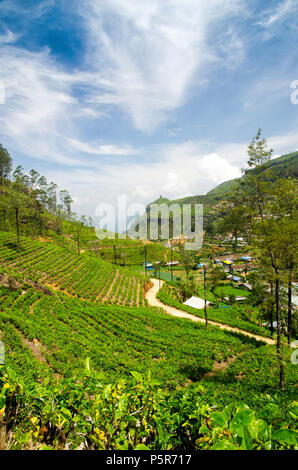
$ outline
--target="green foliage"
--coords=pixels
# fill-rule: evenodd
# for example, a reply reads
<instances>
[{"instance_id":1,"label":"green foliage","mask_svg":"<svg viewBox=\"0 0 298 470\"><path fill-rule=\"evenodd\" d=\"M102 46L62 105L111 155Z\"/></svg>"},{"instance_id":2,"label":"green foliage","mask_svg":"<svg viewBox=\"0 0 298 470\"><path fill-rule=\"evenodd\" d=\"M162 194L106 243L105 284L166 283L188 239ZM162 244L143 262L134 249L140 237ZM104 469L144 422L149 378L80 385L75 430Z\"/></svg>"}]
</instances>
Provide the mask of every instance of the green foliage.
<instances>
[{"instance_id":1,"label":"green foliage","mask_svg":"<svg viewBox=\"0 0 298 470\"><path fill-rule=\"evenodd\" d=\"M244 330L254 334L257 334L266 337L270 336L269 330L258 325L259 315L258 310L246 305L228 305L222 302L209 291L207 294L207 300L218 304L213 306L208 306L208 319ZM158 293L157 296L164 304L169 305L192 314L193 315L204 318L204 310L196 309L183 304L183 298L181 297L176 289L171 288L166 284L164 284ZM233 296L235 292L241 296L244 292L247 296L247 292L236 289L229 286L223 288L228 290L222 291L222 297ZM202 287L198 292L201 297L203 296ZM220 293L221 286L216 292Z\"/></svg>"},{"instance_id":2,"label":"green foliage","mask_svg":"<svg viewBox=\"0 0 298 470\"><path fill-rule=\"evenodd\" d=\"M7 179L8 179L12 170L12 159L7 150L0 143L0 183L2 183Z\"/></svg>"},{"instance_id":3,"label":"green foliage","mask_svg":"<svg viewBox=\"0 0 298 470\"><path fill-rule=\"evenodd\" d=\"M49 242L41 242L24 237L20 237L22 250L18 252L14 234L0 232L0 259L3 266L8 266L34 280L68 292L73 296L97 302L107 301L111 303L134 305L143 304L143 285L146 279L142 274L133 274L125 268L118 269L110 264L92 257L84 256L79 257L73 252ZM117 282L113 283L116 276Z\"/></svg>"},{"instance_id":4,"label":"green foliage","mask_svg":"<svg viewBox=\"0 0 298 470\"><path fill-rule=\"evenodd\" d=\"M263 409L258 412L241 403L231 403L224 407L210 404L204 388L200 385L193 389L186 391L165 389L152 379L150 373L145 376L131 371L132 379L114 384L103 385L100 376L89 369L73 379L63 380L56 384L36 384L31 387L20 382L9 369L0 371L0 424L9 438L10 449L77 449L118 450L146 449L153 450L199 450L206 449L219 450L228 449L257 450L297 449L298 442L295 427L297 416L297 403L291 403L287 406L282 419L275 419L282 411L272 400ZM25 402L27 410L24 414Z\"/></svg>"}]
</instances>

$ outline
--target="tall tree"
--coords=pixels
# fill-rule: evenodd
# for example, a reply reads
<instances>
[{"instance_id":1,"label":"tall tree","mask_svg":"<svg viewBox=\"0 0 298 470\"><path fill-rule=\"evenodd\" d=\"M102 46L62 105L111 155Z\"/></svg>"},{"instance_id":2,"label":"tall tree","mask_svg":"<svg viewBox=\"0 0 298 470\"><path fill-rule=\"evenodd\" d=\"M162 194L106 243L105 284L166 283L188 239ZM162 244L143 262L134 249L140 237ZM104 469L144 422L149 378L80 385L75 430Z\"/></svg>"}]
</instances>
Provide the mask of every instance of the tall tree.
<instances>
[{"instance_id":1,"label":"tall tree","mask_svg":"<svg viewBox=\"0 0 298 470\"><path fill-rule=\"evenodd\" d=\"M6 148L4 148L1 143L0 146L0 183L4 183L6 179L8 179L12 170L13 161L9 153Z\"/></svg>"},{"instance_id":2,"label":"tall tree","mask_svg":"<svg viewBox=\"0 0 298 470\"><path fill-rule=\"evenodd\" d=\"M20 173L18 177L17 173L12 184L10 187L9 194L10 206L14 213L15 219L17 238L17 242L18 250L20 250L20 234L21 216L24 215L25 210L27 210L31 207L32 201L26 193L21 174Z\"/></svg>"},{"instance_id":3,"label":"tall tree","mask_svg":"<svg viewBox=\"0 0 298 470\"><path fill-rule=\"evenodd\" d=\"M247 212L244 207L239 204L239 200L234 200L226 205L226 209L227 213L219 223L217 228L219 232L224 234L231 233L233 237L234 249L237 250L238 246L238 239L244 232L249 222L249 218Z\"/></svg>"},{"instance_id":4,"label":"tall tree","mask_svg":"<svg viewBox=\"0 0 298 470\"><path fill-rule=\"evenodd\" d=\"M183 266L185 270L187 280L189 277L189 273L192 268L194 265L194 261L191 254L190 250L186 250L184 247L184 245L180 245L179 249L180 255L180 259Z\"/></svg>"},{"instance_id":5,"label":"tall tree","mask_svg":"<svg viewBox=\"0 0 298 470\"><path fill-rule=\"evenodd\" d=\"M274 276L275 308L277 328L277 354L279 365L279 380L280 388L284 391L285 385L285 378L281 339L282 339L280 294L281 278L281 261L279 256L278 241L280 235L276 220L271 216L268 204L272 194L273 183L272 178L268 171L268 165L274 149L268 149L266 139L262 138L260 128L255 136L252 140L248 147L248 166L251 171L246 172L246 176L244 179L243 186L250 213L254 217L253 232L254 232L253 245L257 253L257 257L261 263L267 261L270 263Z\"/></svg>"}]
</instances>

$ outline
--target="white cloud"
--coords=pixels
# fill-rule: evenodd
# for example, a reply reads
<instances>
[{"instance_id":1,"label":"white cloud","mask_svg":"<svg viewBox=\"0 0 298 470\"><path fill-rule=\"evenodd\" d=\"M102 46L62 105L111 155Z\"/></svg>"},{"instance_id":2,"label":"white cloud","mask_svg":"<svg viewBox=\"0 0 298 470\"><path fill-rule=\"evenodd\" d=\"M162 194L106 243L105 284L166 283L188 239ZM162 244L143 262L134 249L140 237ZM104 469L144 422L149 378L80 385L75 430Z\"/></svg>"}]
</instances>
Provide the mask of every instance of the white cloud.
<instances>
[{"instance_id":1,"label":"white cloud","mask_svg":"<svg viewBox=\"0 0 298 470\"><path fill-rule=\"evenodd\" d=\"M84 119L98 119L101 113L89 103L77 99L72 88L77 85L89 87L92 82L92 78L89 74L77 71L66 73L54 62L48 49L44 49L40 52L28 52L13 46L3 45L0 49L0 77L5 89L5 105L1 105L0 124L0 136L4 139L10 138L12 152L18 152L23 155L47 161L51 161L70 166L93 166L92 160L88 160L84 154L95 155L121 155L126 156L136 153L130 145L116 145L112 143L96 142L82 142L79 138L81 127L85 128Z\"/></svg>"},{"instance_id":2,"label":"white cloud","mask_svg":"<svg viewBox=\"0 0 298 470\"><path fill-rule=\"evenodd\" d=\"M160 146L154 149L148 149L148 153L153 154L155 162L137 162L122 161L116 165L101 164L100 168L73 170L70 174L64 171L55 170L55 181L65 186L76 197L77 202L74 206L74 210L93 216L96 206L101 203L115 203L119 195L127 194L129 204L135 203L146 204L158 198L161 194L171 199L197 194L203 194L224 181L240 176L239 166L233 164L220 154L220 148L215 153L205 153L201 143L191 142L186 142L178 145ZM54 175L48 175L53 179Z\"/></svg>"},{"instance_id":3,"label":"white cloud","mask_svg":"<svg viewBox=\"0 0 298 470\"><path fill-rule=\"evenodd\" d=\"M5 32L2 34L0 34L0 45L3 44L10 44L15 42L19 37L19 35L13 32L7 28L3 28L5 29Z\"/></svg>"},{"instance_id":4,"label":"white cloud","mask_svg":"<svg viewBox=\"0 0 298 470\"><path fill-rule=\"evenodd\" d=\"M298 5L297 0L284 0L279 3L279 5L273 10L272 10L266 18L257 24L266 29L270 28L281 22L287 18L288 18L288 16L293 14L298 9Z\"/></svg>"},{"instance_id":5,"label":"white cloud","mask_svg":"<svg viewBox=\"0 0 298 470\"><path fill-rule=\"evenodd\" d=\"M279 136L273 136L268 138L268 145L271 147L276 151L282 155L292 151L297 147L298 143L298 135L296 131L292 133Z\"/></svg>"},{"instance_id":6,"label":"white cloud","mask_svg":"<svg viewBox=\"0 0 298 470\"><path fill-rule=\"evenodd\" d=\"M120 163L112 165L106 164L90 169L74 169L70 172L57 169L53 174L45 175L58 182L61 186L66 187L75 198L74 211L94 216L96 206L101 203L111 203L116 204L118 195L127 194L128 204L138 203L146 205L155 200L161 195L170 199L175 199L192 195L204 194L223 182L241 176L241 168L246 167L248 143L228 143L208 145L204 142L185 142L181 144L165 145L148 148L146 152L152 156L152 161L146 163L142 160L138 162L119 160ZM272 136L267 139L269 147L273 147L276 153L274 159L298 146L298 136L294 133L281 136Z\"/></svg>"},{"instance_id":7,"label":"white cloud","mask_svg":"<svg viewBox=\"0 0 298 470\"><path fill-rule=\"evenodd\" d=\"M225 65L231 69L234 69L243 63L246 53L246 48L245 44L243 40L236 31L229 27L226 33L222 35L220 42L218 46L222 56L221 60Z\"/></svg>"},{"instance_id":8,"label":"white cloud","mask_svg":"<svg viewBox=\"0 0 298 470\"><path fill-rule=\"evenodd\" d=\"M101 103L117 105L131 115L135 128L150 131L167 118L172 111L184 104L191 87L205 80L205 70L208 62L218 60L216 52L210 48L208 41L210 30L216 36L217 32L214 27L227 17L232 18L243 4L242 0L211 0L207 2L202 0L169 0L162 2L158 0L140 0L132 3L125 0L87 0L81 10L88 26L91 55L89 59L98 75L98 83L104 90L99 96L97 90L93 99ZM230 27L227 40L233 48L232 53L222 44L222 55L229 55L229 61L234 66L242 60L244 52L243 44Z\"/></svg>"},{"instance_id":9,"label":"white cloud","mask_svg":"<svg viewBox=\"0 0 298 470\"><path fill-rule=\"evenodd\" d=\"M12 153L17 150L20 155L73 167L70 171L53 164L45 176L70 190L76 202L75 210L93 215L95 205L103 201L111 202L120 194L128 194L131 201L150 202L161 194L172 199L193 194L202 194L224 181L238 176L247 159L247 143L206 144L198 142L186 142L176 145L158 145L139 150L129 143L116 143L89 136L88 123L98 123L111 110L119 107L131 116L135 128L150 131L171 116L172 111L184 104L189 97L193 87L205 81L209 63L232 68L243 62L245 55L245 43L231 26L222 28L221 21L239 14L238 8L243 5L243 0L140 0L133 2L126 0L86 0L80 10L86 21L86 55L80 68L69 72L61 67L48 49L37 52L28 52L15 46L16 35L8 30L0 38L0 78L6 87L6 105L1 107L0 122L0 140L4 136L11 144ZM289 88L282 79L272 80L272 69L247 98L247 106L264 94L264 90L288 94ZM294 133L267 139L279 154L298 146L298 136ZM107 163L107 159L95 158L106 155L118 157L141 156L138 162L125 158L113 159L113 164ZM34 15L41 16L54 2L48 1ZM170 136L178 135L182 139L181 127L168 130ZM7 0L1 3L1 9L10 7L15 3ZM210 43L209 36L218 33L219 37ZM80 96L75 92L79 86Z\"/></svg>"},{"instance_id":10,"label":"white cloud","mask_svg":"<svg viewBox=\"0 0 298 470\"><path fill-rule=\"evenodd\" d=\"M32 19L39 19L51 9L55 4L55 0L43 0L38 3L22 2L15 0L3 0L0 5L0 12L7 14L11 12L15 13L16 11L23 16L24 21L32 21Z\"/></svg>"},{"instance_id":11,"label":"white cloud","mask_svg":"<svg viewBox=\"0 0 298 470\"><path fill-rule=\"evenodd\" d=\"M117 145L112 142L89 142L84 136L86 123L104 118L109 108L115 106L119 107L130 115L136 128L147 131L156 127L175 109L183 104L187 98L190 87L204 79L202 74L197 72L210 60L215 60L215 52L208 47L208 31L222 20L237 13L237 9L243 0L211 0L207 2L192 0L169 0L165 2L141 0L133 4L124 0L87 0L82 7L76 3L86 21L88 43L86 47L86 54L81 69L65 72L47 48L37 52L30 52L13 45L18 36L8 29L0 37L0 80L5 84L6 104L1 108L0 123L0 137L11 144L12 151L38 159L58 162L65 165L92 166L93 162L88 162L86 155L130 155L136 153L129 144ZM34 11L28 6L18 6L18 11L25 23L31 18L41 18L54 4L53 0L49 0L41 3ZM16 8L16 1L6 0L0 5L0 11L9 12ZM75 90L78 85L83 92L79 98ZM177 127L171 134L181 132ZM228 37L233 36L230 28Z\"/></svg>"},{"instance_id":12,"label":"white cloud","mask_svg":"<svg viewBox=\"0 0 298 470\"><path fill-rule=\"evenodd\" d=\"M134 155L137 151L130 146L122 146L102 144L94 142L86 143L88 142L82 142L76 139L67 138L67 143L68 141L70 147L76 151L82 152L87 154L100 155L124 155L122 156Z\"/></svg>"}]
</instances>

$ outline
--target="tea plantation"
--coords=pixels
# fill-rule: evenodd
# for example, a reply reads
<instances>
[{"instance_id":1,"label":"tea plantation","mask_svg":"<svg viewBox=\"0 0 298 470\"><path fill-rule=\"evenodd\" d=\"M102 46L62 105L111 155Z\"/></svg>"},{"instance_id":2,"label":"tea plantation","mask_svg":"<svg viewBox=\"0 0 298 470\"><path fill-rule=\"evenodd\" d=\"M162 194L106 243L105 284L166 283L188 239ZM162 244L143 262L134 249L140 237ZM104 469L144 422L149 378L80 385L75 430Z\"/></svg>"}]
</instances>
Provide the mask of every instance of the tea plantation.
<instances>
[{"instance_id":1,"label":"tea plantation","mask_svg":"<svg viewBox=\"0 0 298 470\"><path fill-rule=\"evenodd\" d=\"M5 348L5 364L0 367L0 449L152 449L156 450L241 449L297 449L296 425L298 412L296 398L297 368L290 360L290 351L286 351L286 392L278 392L278 370L275 348L245 336L181 319L172 318L161 310L145 305L143 286L147 281L144 277L84 255L80 256L50 243L21 238L21 251L17 250L14 236L1 232L0 336ZM249 323L243 323L243 329L250 327Z\"/></svg>"}]
</instances>

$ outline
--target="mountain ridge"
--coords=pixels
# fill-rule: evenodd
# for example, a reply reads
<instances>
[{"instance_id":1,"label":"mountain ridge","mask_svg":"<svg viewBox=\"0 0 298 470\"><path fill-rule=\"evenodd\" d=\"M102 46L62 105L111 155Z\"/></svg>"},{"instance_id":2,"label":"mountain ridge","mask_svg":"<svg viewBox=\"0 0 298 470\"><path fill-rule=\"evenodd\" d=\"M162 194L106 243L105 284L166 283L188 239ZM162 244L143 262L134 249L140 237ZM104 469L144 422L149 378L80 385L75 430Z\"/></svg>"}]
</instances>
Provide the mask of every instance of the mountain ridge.
<instances>
[{"instance_id":1,"label":"mountain ridge","mask_svg":"<svg viewBox=\"0 0 298 470\"><path fill-rule=\"evenodd\" d=\"M164 203L168 205L174 204L176 203L180 205L185 204L204 204L208 206L215 205L224 199L234 188L239 181L249 172L254 170L246 170L243 176L239 178L228 180L218 185L204 195L198 195L188 196L171 200L167 198L161 197L148 204L160 204ZM276 158L270 161L268 169L272 171L277 177L291 177L298 178L298 151L295 151Z\"/></svg>"}]
</instances>

